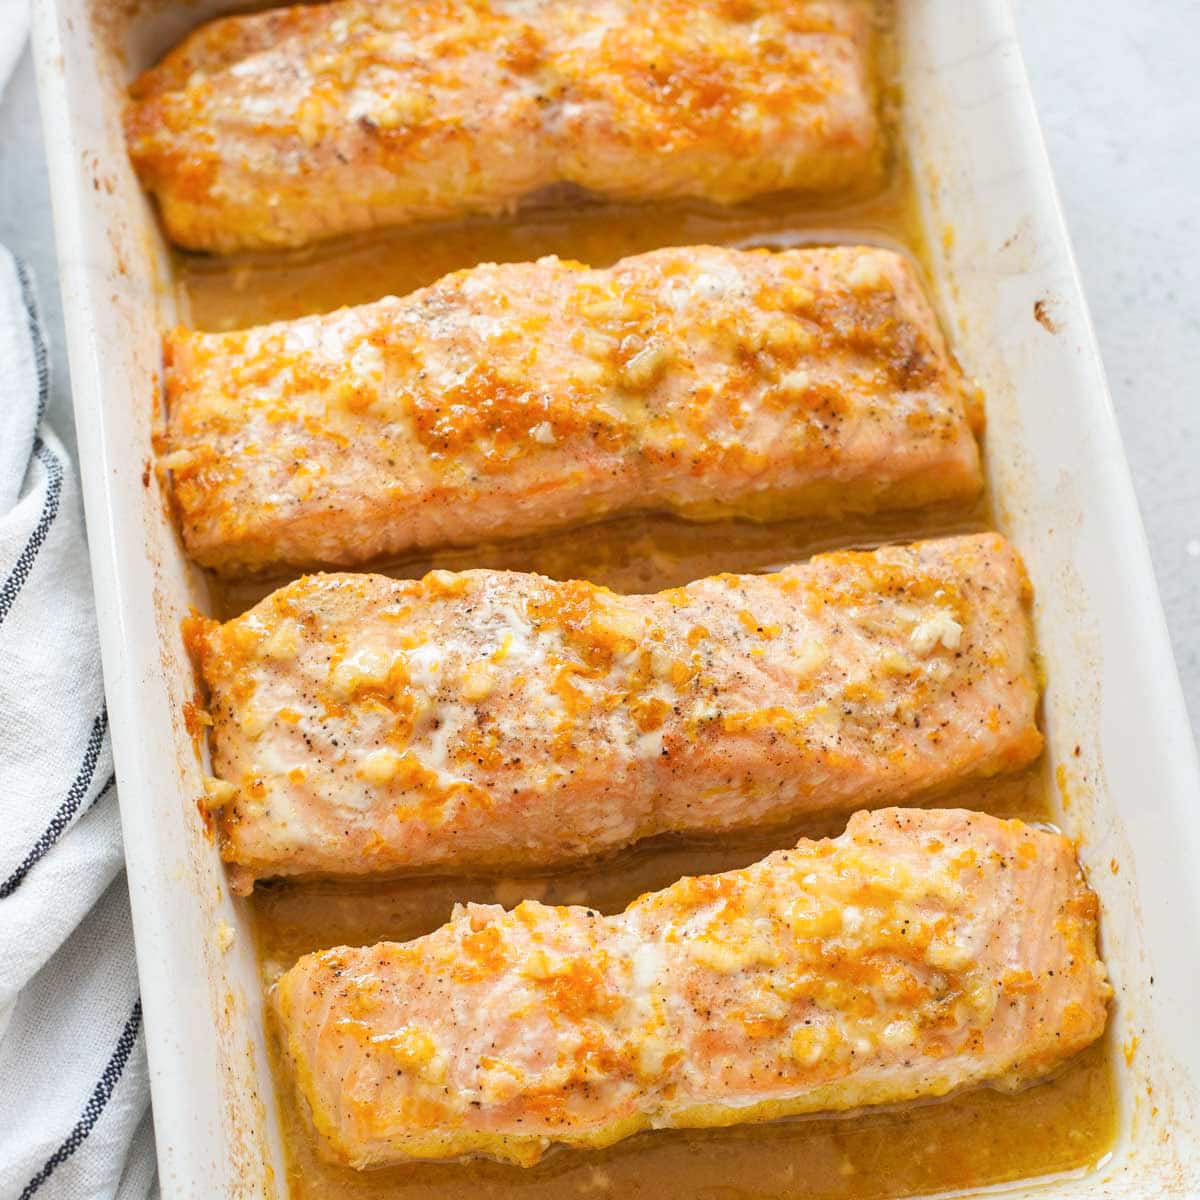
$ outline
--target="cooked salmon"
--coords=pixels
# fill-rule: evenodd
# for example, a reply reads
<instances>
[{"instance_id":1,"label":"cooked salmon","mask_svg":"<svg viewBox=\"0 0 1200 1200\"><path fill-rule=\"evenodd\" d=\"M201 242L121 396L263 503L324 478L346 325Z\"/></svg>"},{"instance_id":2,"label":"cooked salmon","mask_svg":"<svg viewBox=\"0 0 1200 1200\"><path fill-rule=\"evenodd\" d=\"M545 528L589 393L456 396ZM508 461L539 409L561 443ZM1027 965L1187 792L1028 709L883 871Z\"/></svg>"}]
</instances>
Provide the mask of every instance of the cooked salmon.
<instances>
[{"instance_id":1,"label":"cooked salmon","mask_svg":"<svg viewBox=\"0 0 1200 1200\"><path fill-rule=\"evenodd\" d=\"M355 1168L478 1153L530 1166L553 1144L601 1147L646 1128L719 1126L938 1097L983 1082L1009 1089L1039 1079L1102 1034L1110 990L1097 949L1097 901L1082 877L1070 841L1062 835L964 810L889 810L855 814L841 838L803 842L740 871L691 879L643 896L618 916L525 901L509 912L496 905L457 906L449 924L412 942L326 950L304 957L272 987L286 1058L327 1157Z\"/></svg>"},{"instance_id":2,"label":"cooked salmon","mask_svg":"<svg viewBox=\"0 0 1200 1200\"><path fill-rule=\"evenodd\" d=\"M863 247L767 252L698 246L654 251L599 271L556 259L472 267L407 297L232 333L175 332L166 344L168 424L163 466L170 470L186 548L197 561L230 575L278 567L348 566L422 547L518 536L624 511L658 509L698 519L732 516L764 518L903 508L975 496L981 487L978 398L950 356L911 265L892 251Z\"/></svg>"},{"instance_id":3,"label":"cooked salmon","mask_svg":"<svg viewBox=\"0 0 1200 1200\"><path fill-rule=\"evenodd\" d=\"M300 874L359 875L417 869L457 870L552 864L608 851L659 833L708 834L778 823L808 812L896 802L965 779L1022 767L1040 753L1026 575L1017 554L999 535L988 534L864 552L832 553L768 576L718 576L654 595L623 596L594 585L498 571L434 572L417 582L364 574L304 577L223 626L201 617L189 622L188 638L210 692L212 779L207 803L220 811L221 846L241 890L257 877Z\"/></svg>"},{"instance_id":4,"label":"cooked salmon","mask_svg":"<svg viewBox=\"0 0 1200 1200\"><path fill-rule=\"evenodd\" d=\"M614 198L697 197L724 204L782 188L823 194L866 185L878 177L883 148L871 64L872 16L865 0L410 0L341 0L227 18L203 26L134 83L126 118L128 150L144 186L157 197L169 236L187 248L218 251L285 246L412 220L505 210L545 186L565 182Z\"/></svg>"}]
</instances>

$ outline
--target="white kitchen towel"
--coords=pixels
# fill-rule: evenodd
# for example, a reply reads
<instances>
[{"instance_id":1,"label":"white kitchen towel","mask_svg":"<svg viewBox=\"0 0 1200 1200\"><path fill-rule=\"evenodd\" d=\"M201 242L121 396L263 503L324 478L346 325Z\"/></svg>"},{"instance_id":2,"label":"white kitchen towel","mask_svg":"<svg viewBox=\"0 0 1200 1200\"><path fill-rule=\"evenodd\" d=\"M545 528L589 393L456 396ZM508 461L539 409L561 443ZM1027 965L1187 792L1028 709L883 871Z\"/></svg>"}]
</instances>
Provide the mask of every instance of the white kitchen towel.
<instances>
[{"instance_id":1,"label":"white kitchen towel","mask_svg":"<svg viewBox=\"0 0 1200 1200\"><path fill-rule=\"evenodd\" d=\"M143 1198L155 1188L146 1060L119 821L82 512L74 465L43 420L48 388L48 357L27 272L0 247L0 1200Z\"/></svg>"}]
</instances>

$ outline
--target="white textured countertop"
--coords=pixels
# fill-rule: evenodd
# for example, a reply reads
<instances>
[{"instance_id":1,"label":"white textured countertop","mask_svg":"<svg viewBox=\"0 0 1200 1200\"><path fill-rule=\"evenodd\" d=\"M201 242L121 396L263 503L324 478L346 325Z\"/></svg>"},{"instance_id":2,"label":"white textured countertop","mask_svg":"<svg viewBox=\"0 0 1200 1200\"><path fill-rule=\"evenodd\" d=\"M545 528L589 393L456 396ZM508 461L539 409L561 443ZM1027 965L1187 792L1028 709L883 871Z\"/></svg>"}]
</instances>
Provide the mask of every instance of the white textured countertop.
<instances>
[{"instance_id":1,"label":"white textured countertop","mask_svg":"<svg viewBox=\"0 0 1200 1200\"><path fill-rule=\"evenodd\" d=\"M1107 373L1148 536L1194 731L1200 739L1200 142L1200 76L1194 48L1200 43L1200 3L1192 0L1094 0L1013 0L1025 58Z\"/></svg>"},{"instance_id":2,"label":"white textured countertop","mask_svg":"<svg viewBox=\"0 0 1200 1200\"><path fill-rule=\"evenodd\" d=\"M1013 0L1025 54L1104 359L1152 550L1194 728L1200 731L1200 203L1200 152L1200 74L1194 55L1200 40L1200 2L1192 0L1090 0L1085 18L1076 0ZM0 103L0 240L34 267L53 345L55 380L51 417L61 435L72 441L47 181L31 64L27 54Z\"/></svg>"}]
</instances>

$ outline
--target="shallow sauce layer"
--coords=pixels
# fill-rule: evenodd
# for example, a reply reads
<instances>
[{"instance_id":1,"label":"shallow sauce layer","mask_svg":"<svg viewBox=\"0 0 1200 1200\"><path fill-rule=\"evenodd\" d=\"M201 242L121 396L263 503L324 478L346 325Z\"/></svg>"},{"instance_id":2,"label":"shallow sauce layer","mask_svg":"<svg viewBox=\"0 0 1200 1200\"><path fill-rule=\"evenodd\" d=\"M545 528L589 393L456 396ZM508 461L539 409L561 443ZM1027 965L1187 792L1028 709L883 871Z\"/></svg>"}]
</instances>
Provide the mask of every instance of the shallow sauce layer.
<instances>
[{"instance_id":1,"label":"shallow sauce layer","mask_svg":"<svg viewBox=\"0 0 1200 1200\"><path fill-rule=\"evenodd\" d=\"M605 1151L555 1152L531 1170L485 1162L424 1164L360 1173L323 1163L280 1063L271 1033L291 1196L435 1198L689 1197L707 1200L782 1200L786 1197L861 1200L980 1188L1022 1178L1085 1170L1105 1155L1115 1139L1117 1116L1109 1038L1069 1063L1051 1080L1013 1096L986 1089L925 1105L724 1130L643 1133ZM479 261L512 261L553 254L598 266L659 246L704 243L772 247L864 241L902 248L923 263L924 233L903 163L894 162L882 193L822 210L798 207L794 199L778 196L729 212L690 203L644 207L559 202L543 204L508 217L382 233L282 255L219 259L179 254L175 273L180 318L199 329L231 329L401 294ZM845 819L836 817L712 845L660 841L571 870L523 878L405 879L382 883L291 882L260 886L250 901L265 984L311 949L417 937L445 922L455 901L475 900L512 905L527 897L618 911L638 895L688 875L738 868L798 839L839 833ZM992 524L986 497L974 506L829 523L789 522L761 525L732 521L696 526L668 517L634 516L524 542L439 552L379 566L393 575L417 576L432 568L496 567L589 579L623 591L654 591L719 571L763 571L826 549L977 531ZM1041 821L1051 814L1044 772L1039 768L1012 779L974 785L934 801ZM212 587L212 613L223 618L238 614L286 579L278 578ZM891 75L885 43L880 72Z\"/></svg>"}]
</instances>

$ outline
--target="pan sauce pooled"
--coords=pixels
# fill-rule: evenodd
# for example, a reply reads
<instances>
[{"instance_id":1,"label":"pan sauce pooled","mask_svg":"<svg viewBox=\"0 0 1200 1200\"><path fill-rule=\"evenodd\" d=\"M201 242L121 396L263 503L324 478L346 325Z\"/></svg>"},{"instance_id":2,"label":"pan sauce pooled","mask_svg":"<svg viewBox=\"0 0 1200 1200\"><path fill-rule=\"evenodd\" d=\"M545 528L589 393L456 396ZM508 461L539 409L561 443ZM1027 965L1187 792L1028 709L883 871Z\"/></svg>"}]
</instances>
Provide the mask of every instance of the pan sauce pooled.
<instances>
[{"instance_id":1,"label":"pan sauce pooled","mask_svg":"<svg viewBox=\"0 0 1200 1200\"><path fill-rule=\"evenodd\" d=\"M289 1195L329 1198L403 1195L415 1200L506 1197L517 1186L531 1197L700 1195L715 1190L738 1200L808 1197L890 1200L899 1195L979 1187L1095 1163L1115 1137L1115 1104L1107 1049L1095 1044L1038 1087L1014 1097L986 1088L925 1104L846 1119L812 1119L751 1130L695 1131L637 1137L602 1155L576 1151L524 1172L486 1160L353 1171L318 1157L317 1142L276 1045L271 1052L280 1090ZM516 219L442 227L434 238L415 228L326 247L304 258L267 256L229 261L181 255L175 265L182 297L198 327L227 330L410 290L465 265L505 258L533 260L549 252L602 265L628 254L675 242L739 244L890 240L921 254L925 233L902 168L891 187L866 205L808 212L784 198L723 212L675 202L631 209L606 206L538 210ZM797 527L752 527L729 521L698 528L648 516L559 534L549 543L440 553L434 561L458 568L490 565L607 582L622 590L651 591L724 570L752 570L797 559L829 544L865 544L976 529L991 520L985 505L975 502L944 511ZM312 880L258 890L251 902L267 977L305 953L340 941L362 944L421 935L447 920L451 899L494 895L487 879L407 879L342 885ZM682 874L741 866L750 859L736 839L703 848L648 845L619 859L507 883L505 892L615 908L643 889L668 886ZM1036 770L957 790L959 804L1040 819L1051 813ZM253 584L226 581L216 590L218 611L232 617L263 592ZM781 843L765 830L753 836L759 855ZM264 45L278 32L274 15L256 26ZM190 68L182 55L167 87L179 87ZM397 567L408 574L429 569L426 557ZM328 5L294 11L322 21ZM808 820L804 830L833 828L826 820ZM764 550L766 531L779 539L777 551ZM245 213L270 228L272 217Z\"/></svg>"}]
</instances>

